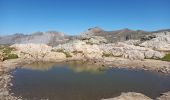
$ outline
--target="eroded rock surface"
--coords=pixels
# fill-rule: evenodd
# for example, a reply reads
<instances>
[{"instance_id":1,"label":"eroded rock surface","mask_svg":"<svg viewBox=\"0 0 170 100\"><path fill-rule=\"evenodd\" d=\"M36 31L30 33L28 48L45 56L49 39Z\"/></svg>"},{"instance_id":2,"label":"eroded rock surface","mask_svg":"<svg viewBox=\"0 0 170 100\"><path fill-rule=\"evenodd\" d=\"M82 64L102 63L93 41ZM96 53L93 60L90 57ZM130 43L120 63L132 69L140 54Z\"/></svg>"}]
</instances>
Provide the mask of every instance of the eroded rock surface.
<instances>
[{"instance_id":1,"label":"eroded rock surface","mask_svg":"<svg viewBox=\"0 0 170 100\"><path fill-rule=\"evenodd\" d=\"M60 45L52 49L55 51L57 51L61 50L67 52L68 52L74 56L73 52L81 52L83 56L91 59L92 58L96 58L96 59L100 58L104 56L108 56L119 57L125 58L133 60L142 60L147 58L148 60L150 58L154 59L158 59L164 57L164 53L161 53L148 48L142 47L131 45L126 44L121 42L109 44L102 44L98 45L94 44L92 45L80 40L76 40L65 44Z\"/></svg>"}]
</instances>

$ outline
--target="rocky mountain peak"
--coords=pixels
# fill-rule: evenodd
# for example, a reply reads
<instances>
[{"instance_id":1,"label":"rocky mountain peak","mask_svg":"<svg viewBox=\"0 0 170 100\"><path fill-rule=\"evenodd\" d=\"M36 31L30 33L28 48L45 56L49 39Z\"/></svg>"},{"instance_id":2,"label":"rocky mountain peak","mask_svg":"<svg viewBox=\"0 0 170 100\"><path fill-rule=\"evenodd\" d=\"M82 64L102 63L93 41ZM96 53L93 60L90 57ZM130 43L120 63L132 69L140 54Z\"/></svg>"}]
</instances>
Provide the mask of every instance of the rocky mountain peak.
<instances>
[{"instance_id":1,"label":"rocky mountain peak","mask_svg":"<svg viewBox=\"0 0 170 100\"><path fill-rule=\"evenodd\" d=\"M93 33L101 32L104 31L102 28L98 27L93 27L95 28L90 28L87 30Z\"/></svg>"}]
</instances>

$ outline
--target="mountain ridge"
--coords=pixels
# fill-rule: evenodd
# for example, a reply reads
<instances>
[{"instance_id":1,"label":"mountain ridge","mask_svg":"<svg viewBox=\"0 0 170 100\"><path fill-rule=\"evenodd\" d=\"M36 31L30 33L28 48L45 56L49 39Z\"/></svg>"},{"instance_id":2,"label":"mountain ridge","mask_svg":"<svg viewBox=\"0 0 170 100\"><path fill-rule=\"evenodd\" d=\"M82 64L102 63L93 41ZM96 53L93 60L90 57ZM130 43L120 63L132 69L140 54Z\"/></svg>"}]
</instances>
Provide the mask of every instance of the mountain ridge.
<instances>
[{"instance_id":1,"label":"mountain ridge","mask_svg":"<svg viewBox=\"0 0 170 100\"><path fill-rule=\"evenodd\" d=\"M17 33L12 35L0 36L0 44L7 44L24 43L42 43L50 45L57 45L61 43L64 43L70 40L76 39L80 39L81 37L88 36L100 36L105 37L108 41L109 42L115 42L124 41L132 39L141 39L139 38L146 36L144 35L149 35L155 33L163 32L165 31L169 31L170 33L170 29L165 29L148 32L149 31L139 30L133 30L126 28L118 30L108 31L105 30L99 27L92 27L94 28L90 28L83 32L78 35L73 36L69 35L64 34L66 33L56 31L38 32L33 33L28 35L26 35L22 33Z\"/></svg>"}]
</instances>

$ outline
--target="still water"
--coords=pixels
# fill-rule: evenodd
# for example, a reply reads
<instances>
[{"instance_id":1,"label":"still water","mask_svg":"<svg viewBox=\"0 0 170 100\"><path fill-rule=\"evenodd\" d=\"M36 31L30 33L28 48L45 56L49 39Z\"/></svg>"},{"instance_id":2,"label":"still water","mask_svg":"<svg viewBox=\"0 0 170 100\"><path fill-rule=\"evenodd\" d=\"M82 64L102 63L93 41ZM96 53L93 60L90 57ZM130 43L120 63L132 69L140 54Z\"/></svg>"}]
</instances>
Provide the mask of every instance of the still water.
<instances>
[{"instance_id":1,"label":"still water","mask_svg":"<svg viewBox=\"0 0 170 100\"><path fill-rule=\"evenodd\" d=\"M28 100L42 100L46 99L51 100L99 100L103 98L108 98L118 96L122 92L129 92L129 91L142 93L152 98L155 98L161 94L159 93L170 91L170 75L159 75L161 74L146 71L134 70L130 70L110 68L105 68L98 66L90 64L79 62L66 62L64 63L44 63L25 65L20 68L16 69L12 74L14 76L11 81L13 85L10 92L16 96L20 96Z\"/></svg>"}]
</instances>

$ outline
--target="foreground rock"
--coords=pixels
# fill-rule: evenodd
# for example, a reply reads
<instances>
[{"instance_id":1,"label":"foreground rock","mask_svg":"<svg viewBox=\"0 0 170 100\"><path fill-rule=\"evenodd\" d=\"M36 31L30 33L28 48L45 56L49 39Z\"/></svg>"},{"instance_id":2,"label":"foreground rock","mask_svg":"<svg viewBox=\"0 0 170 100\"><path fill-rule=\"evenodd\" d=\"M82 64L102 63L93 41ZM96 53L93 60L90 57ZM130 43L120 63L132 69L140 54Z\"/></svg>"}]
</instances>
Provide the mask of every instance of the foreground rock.
<instances>
[{"instance_id":1,"label":"foreground rock","mask_svg":"<svg viewBox=\"0 0 170 100\"><path fill-rule=\"evenodd\" d=\"M13 96L9 93L9 89L8 89L10 85L13 85L9 83L11 82L10 81L12 76L7 74L8 73L3 73L5 74L1 74L0 77L0 100L20 100L18 98ZM1 66L0 68L1 70Z\"/></svg>"},{"instance_id":2,"label":"foreground rock","mask_svg":"<svg viewBox=\"0 0 170 100\"><path fill-rule=\"evenodd\" d=\"M130 92L126 93L123 93L119 96L114 98L104 99L100 99L103 100L152 100L152 99L140 93Z\"/></svg>"},{"instance_id":3,"label":"foreground rock","mask_svg":"<svg viewBox=\"0 0 170 100\"><path fill-rule=\"evenodd\" d=\"M158 97L157 100L170 100L170 90L169 92L163 93L162 96Z\"/></svg>"},{"instance_id":4,"label":"foreground rock","mask_svg":"<svg viewBox=\"0 0 170 100\"><path fill-rule=\"evenodd\" d=\"M122 93L120 96L112 98L104 99L100 99L103 100L154 100L148 97L143 94L134 92L128 92L126 93ZM162 96L156 98L156 100L170 100L170 92L165 92L167 93L163 93Z\"/></svg>"}]
</instances>

